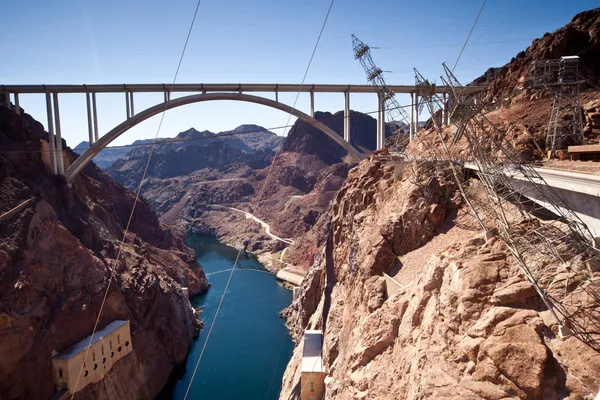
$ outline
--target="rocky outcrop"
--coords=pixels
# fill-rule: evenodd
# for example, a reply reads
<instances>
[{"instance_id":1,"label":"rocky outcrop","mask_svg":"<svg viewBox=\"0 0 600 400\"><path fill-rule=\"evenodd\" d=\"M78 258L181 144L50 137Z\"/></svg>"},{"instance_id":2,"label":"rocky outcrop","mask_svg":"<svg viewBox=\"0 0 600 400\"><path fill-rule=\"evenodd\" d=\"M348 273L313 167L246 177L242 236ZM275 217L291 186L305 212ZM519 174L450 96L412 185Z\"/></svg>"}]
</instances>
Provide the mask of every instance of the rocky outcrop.
<instances>
[{"instance_id":1,"label":"rocky outcrop","mask_svg":"<svg viewBox=\"0 0 600 400\"><path fill-rule=\"evenodd\" d=\"M515 97L527 89L527 78L533 61L559 58L565 56L576 55L580 57L580 71L583 77L597 87L600 82L600 67L596 61L600 56L600 8L591 10L580 13L573 17L570 23L552 33L547 33L541 38L535 39L527 49L521 52L508 63L500 68L493 68L489 70L481 77L475 80L473 84L489 84L488 95L490 100L500 103Z\"/></svg>"},{"instance_id":2,"label":"rocky outcrop","mask_svg":"<svg viewBox=\"0 0 600 400\"><path fill-rule=\"evenodd\" d=\"M142 139L134 141L131 145L119 146L110 146L100 151L94 158L94 163L102 169L106 169L112 165L117 160L123 157L131 150L139 146L148 145L153 143L155 139ZM89 147L89 141L83 141L76 146L73 151L78 154L83 154ZM163 141L166 139L158 138L157 142Z\"/></svg>"},{"instance_id":3,"label":"rocky outcrop","mask_svg":"<svg viewBox=\"0 0 600 400\"><path fill-rule=\"evenodd\" d=\"M149 165L148 160L150 152L150 146L135 147L124 156L112 164L107 171L114 179L133 190L137 188L148 163L147 177L163 179L188 175L195 171L207 168L219 168L234 164L248 165L254 168L263 168L273 156L273 152L279 143L279 139L275 134L255 125L243 125L233 130L216 134L209 131L200 132L193 128L178 134L174 141L167 143L160 143L155 146Z\"/></svg>"},{"instance_id":4,"label":"rocky outcrop","mask_svg":"<svg viewBox=\"0 0 600 400\"><path fill-rule=\"evenodd\" d=\"M346 161L346 152L329 137L311 125L297 119L285 140L277 136L284 144L269 166L246 162L242 156L232 161L229 157L188 163L185 167L194 171L184 174L183 167L178 167L182 175L169 177L155 173L151 166L142 193L152 206L162 217L165 222L208 234L216 235L222 240L237 247L242 247L244 242L249 240L250 248L261 252L280 251L283 243L276 243L255 223L246 219L244 215L228 209L211 205L223 205L251 212L270 225L272 232L281 237L298 237L309 231L329 205L338 189L343 185L349 170L353 165ZM364 151L375 149L376 120L370 116L352 111L351 124L351 144ZM229 136L243 141L258 154L264 147L264 138L254 136L256 128L253 124L235 129L241 135ZM343 111L334 114L318 112L314 117L331 128L341 136L343 132ZM180 134L189 148L198 144L204 145L213 140L210 133L190 130ZM179 153L170 152L164 155L168 160L151 161L165 169L165 165L180 163ZM129 162L125 159L115 164L123 170L128 168ZM121 172L111 169L110 173L122 181ZM305 267L307 262L295 259L300 267ZM314 256L315 248L309 248L310 253ZM237 148L229 143L229 148Z\"/></svg>"},{"instance_id":5,"label":"rocky outcrop","mask_svg":"<svg viewBox=\"0 0 600 400\"><path fill-rule=\"evenodd\" d=\"M120 360L103 381L89 386L74 397L82 398L152 399L161 389L174 366L185 360L192 339L202 325L180 287L187 286L193 295L208 289L208 283L200 266L195 262L193 252L185 245L181 235L164 226L143 199L138 200L128 233L123 233L136 197L92 164L88 165L69 188L62 177L50 175L47 163L47 135L40 124L27 115L21 117L3 108L0 112L0 141L4 152L0 156L0 210L6 211L28 200L27 206L0 223L0 397L10 399L49 399L55 391L52 377L51 360L54 351L61 351L91 334L106 293L106 298L99 322L100 327L116 319L131 320L133 353ZM71 162L77 156L67 149L65 154Z\"/></svg>"},{"instance_id":6,"label":"rocky outcrop","mask_svg":"<svg viewBox=\"0 0 600 400\"><path fill-rule=\"evenodd\" d=\"M574 337L563 340L556 337L551 328L553 320L531 286L523 277L505 245L495 238L485 241L456 196L456 189L443 177L425 173L426 167L406 167L403 178L395 180L389 167L364 160L349 176L331 208L330 222L322 226L324 240L293 304L283 313L297 345L284 377L281 399L287 399L299 385L303 330L324 329L323 361L326 372L326 399L563 399L581 399L596 393L600 384L600 354ZM384 273L392 275L396 282L390 291Z\"/></svg>"}]
</instances>

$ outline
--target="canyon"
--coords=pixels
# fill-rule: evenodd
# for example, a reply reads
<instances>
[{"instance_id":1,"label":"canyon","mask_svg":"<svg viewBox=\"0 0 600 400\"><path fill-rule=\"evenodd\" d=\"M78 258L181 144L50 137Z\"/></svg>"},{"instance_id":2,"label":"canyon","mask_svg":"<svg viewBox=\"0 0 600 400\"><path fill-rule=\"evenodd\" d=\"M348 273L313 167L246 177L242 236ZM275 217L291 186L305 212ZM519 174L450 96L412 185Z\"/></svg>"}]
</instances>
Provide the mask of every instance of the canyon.
<instances>
[{"instance_id":1,"label":"canyon","mask_svg":"<svg viewBox=\"0 0 600 400\"><path fill-rule=\"evenodd\" d=\"M301 379L305 331L323 332L321 355L326 399L593 399L600 387L600 353L576 335L564 334L502 238L485 189L478 177L460 169L455 177L433 165L432 160L408 161L384 149L375 152L376 119L358 112L351 112L351 143L368 157L359 163L352 162L341 147L310 124L297 120L285 138L253 124L218 133L188 129L171 141L158 139L150 160L150 141L139 141L124 149L104 150L98 164L90 163L71 184L49 172L48 135L37 120L0 108L0 336L0 398L21 399L51 398L56 390L52 374L52 357L114 320L129 320L134 351L115 364L107 378L78 392L74 398L152 399L159 395L177 367L188 366L173 393L181 395L191 377L200 342L193 340L220 307L221 293L228 287L227 274L218 275L219 291L208 292L211 284L185 239L211 236L197 248L230 245L209 273L219 274L242 255L237 248L266 257L268 272L253 258L233 286L250 296L267 276L274 294L268 312L260 315L278 334L286 333L271 308L287 303L292 294L279 287L270 273L286 265L303 277L290 306L280 311L295 346L283 375L280 399L296 398L307 386ZM521 162L592 173L593 163L545 161L543 151L553 96L549 90L531 90L526 81L532 61L579 54L582 78L581 108L586 144L600 141L600 8L578 14L564 27L543 36L501 68L491 68L472 83L485 86L486 116L499 127L496 139L506 139L520 154ZM599 300L576 293L576 275L571 271L557 280L590 316L587 325L600 326ZM430 121L403 151L416 156L426 153L422 142L442 146ZM314 117L342 136L344 113L316 112ZM588 274L591 289L597 289L600 273L598 266L574 259L574 270ZM455 181L459 180L474 202L474 208L490 229L483 232ZM468 159L472 150L463 136L452 149L452 157ZM544 225L544 221L530 216L509 221L522 233L528 224ZM255 395L271 394L271 383L263 379ZM202 390L219 393L219 382L202 382ZM235 339L235 333L218 337L220 347ZM445 141L458 131L449 125L441 134ZM63 144L67 164L78 156ZM244 308L244 324L252 325L251 308ZM285 356L292 350L286 336L281 347ZM220 374L205 366L204 372L217 379ZM591 342L600 341L600 333L591 330ZM392 144L392 124L387 125L386 135ZM553 261L548 256L544 265L551 269ZM273 335L263 348L269 352ZM239 327L230 315L227 324ZM502 154L496 154L493 161L502 162ZM207 305L206 314L195 308ZM280 356L272 361L277 371ZM141 186L141 198L134 193Z\"/></svg>"},{"instance_id":2,"label":"canyon","mask_svg":"<svg viewBox=\"0 0 600 400\"><path fill-rule=\"evenodd\" d=\"M3 398L39 399L52 397L55 392L51 364L52 357L92 333L101 308L98 326L102 327L114 320L130 320L133 351L113 366L110 377L77 393L76 398L154 399L174 367L185 360L190 344L203 325L182 289L186 287L192 296L206 291L209 284L191 249L186 246L182 233L164 226L143 198L138 200L130 225L125 229L136 197L92 164L69 187L62 177L51 175L48 168L48 137L41 124L26 114L20 116L2 107L0 111L0 139L3 149L0 159L0 207L3 211L17 208L16 212L4 214L0 229L0 392ZM65 149L66 156L72 161L77 155Z\"/></svg>"}]
</instances>

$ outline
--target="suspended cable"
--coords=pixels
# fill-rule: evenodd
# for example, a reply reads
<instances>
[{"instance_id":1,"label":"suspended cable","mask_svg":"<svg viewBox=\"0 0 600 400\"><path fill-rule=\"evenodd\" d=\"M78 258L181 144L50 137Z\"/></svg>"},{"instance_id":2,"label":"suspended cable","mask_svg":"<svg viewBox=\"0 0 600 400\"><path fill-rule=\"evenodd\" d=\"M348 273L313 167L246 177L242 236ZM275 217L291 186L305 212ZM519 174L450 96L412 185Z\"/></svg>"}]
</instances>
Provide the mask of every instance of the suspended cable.
<instances>
[{"instance_id":1,"label":"suspended cable","mask_svg":"<svg viewBox=\"0 0 600 400\"><path fill-rule=\"evenodd\" d=\"M223 137L228 137L239 136L267 131L284 129L293 127L295 124L289 124L272 127L262 129L258 129L240 132L232 132L220 133L213 136L194 138L186 138L158 139L157 140L156 144L160 145L174 143L178 143L192 141L217 140ZM101 151L105 149L112 149L129 148L151 146L155 143L150 142L148 143L135 143L124 145L106 146ZM19 154L42 153L49 153L51 150L9 150L7 151L0 151L0 154ZM377 113L379 111L375 110L374 111L364 112L355 111L351 112L351 116L364 115L369 115ZM330 117L321 119L317 122L331 121L339 118L333 115ZM410 103L405 105L402 105L398 108L410 108ZM308 125L315 125L311 122L304 122ZM386 109L387 110L396 110L398 107ZM87 150L88 148L79 150Z\"/></svg>"},{"instance_id":2,"label":"suspended cable","mask_svg":"<svg viewBox=\"0 0 600 400\"><path fill-rule=\"evenodd\" d=\"M166 102L149 155L142 177L140 181L134 202L118 250L116 260L118 262L123 249L126 238L134 213L148 169L153 152L157 142L158 137L167 108L167 102ZM110 275L104 295L88 345L86 349L81 367L79 371L75 386L71 398L73 400L84 368L84 364L86 360L104 308L111 284L114 277L114 271L109 267ZM174 85L176 81L179 72L196 19L199 7L202 0L198 0L194 14L187 35L173 80L172 85Z\"/></svg>"},{"instance_id":3,"label":"suspended cable","mask_svg":"<svg viewBox=\"0 0 600 400\"><path fill-rule=\"evenodd\" d=\"M488 0L484 0L480 9L472 26L457 59L452 69L453 73L455 69L466 47L475 27L484 8L487 1Z\"/></svg>"},{"instance_id":4,"label":"suspended cable","mask_svg":"<svg viewBox=\"0 0 600 400\"><path fill-rule=\"evenodd\" d=\"M242 251L242 249L240 249L237 256L228 278L225 289L221 297L217 310L213 319L203 346L184 396L184 400L186 400L192 385L199 366L205 350L211 336L214 325L219 314L220 309L235 270L237 262ZM311 65L331 10L335 0L332 0L311 55L310 59L305 71L300 88L296 96L296 98L292 107L295 108L301 89L305 82L305 80ZM262 198L272 170L272 167L278 155L283 147L282 142L285 137L286 132L284 129L284 133L280 138L278 147L275 155L269 166L265 181L260 192L256 203L259 204ZM289 126L292 115L290 112L286 126ZM250 204L251 214L254 214L255 209Z\"/></svg>"}]
</instances>

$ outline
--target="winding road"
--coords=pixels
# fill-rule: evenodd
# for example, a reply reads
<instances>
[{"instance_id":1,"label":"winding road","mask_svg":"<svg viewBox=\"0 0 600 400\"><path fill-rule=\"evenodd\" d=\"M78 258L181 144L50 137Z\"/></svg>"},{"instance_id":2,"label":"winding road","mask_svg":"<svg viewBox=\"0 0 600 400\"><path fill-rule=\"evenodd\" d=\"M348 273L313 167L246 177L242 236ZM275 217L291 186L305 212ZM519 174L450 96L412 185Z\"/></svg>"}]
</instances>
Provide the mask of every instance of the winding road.
<instances>
[{"instance_id":1,"label":"winding road","mask_svg":"<svg viewBox=\"0 0 600 400\"><path fill-rule=\"evenodd\" d=\"M245 215L246 219L251 219L257 222L265 229L265 233L272 238L276 240L280 241L289 245L293 245L294 241L290 239L280 237L272 233L269 224L261 220L252 214L248 212L235 208L226 206L218 205L209 205L210 207L214 207L232 210L241 213Z\"/></svg>"}]
</instances>

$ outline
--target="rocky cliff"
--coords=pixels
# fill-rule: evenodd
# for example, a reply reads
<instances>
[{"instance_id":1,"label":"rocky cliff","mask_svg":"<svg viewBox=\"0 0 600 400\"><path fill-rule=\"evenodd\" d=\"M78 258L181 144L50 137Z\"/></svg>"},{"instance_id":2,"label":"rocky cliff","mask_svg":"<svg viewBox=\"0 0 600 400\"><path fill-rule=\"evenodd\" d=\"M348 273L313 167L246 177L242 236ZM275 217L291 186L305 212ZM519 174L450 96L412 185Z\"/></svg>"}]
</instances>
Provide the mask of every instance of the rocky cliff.
<instances>
[{"instance_id":1,"label":"rocky cliff","mask_svg":"<svg viewBox=\"0 0 600 400\"><path fill-rule=\"evenodd\" d=\"M256 168L263 168L272 157L279 140L277 136L261 127L254 125L243 125L233 130L216 134L209 131L198 131L192 128L178 134L172 142L157 144L152 153L152 157L148 166L147 176L163 179L187 175L195 171L207 168L217 169L232 164L244 164ZM146 167L150 150L149 146L133 147L125 156L113 162L107 171L114 179L133 190L137 189L140 180Z\"/></svg>"},{"instance_id":2,"label":"rocky cliff","mask_svg":"<svg viewBox=\"0 0 600 400\"><path fill-rule=\"evenodd\" d=\"M284 377L281 399L290 399L301 390L300 365L304 329L324 330L323 359L326 376L326 399L564 399L582 399L595 394L600 386L600 354L573 337L558 339L552 331L552 319L531 285L524 279L505 245L494 237L485 242L480 230L461 202L455 188L446 177L434 174L424 165L405 165L402 178L396 180L390 167L366 160L351 172L331 207L329 220L321 226L322 245L294 303L283 312L297 345ZM483 190L474 181L468 189L473 194L483 195ZM596 301L588 305L597 313L600 309Z\"/></svg>"},{"instance_id":3,"label":"rocky cliff","mask_svg":"<svg viewBox=\"0 0 600 400\"><path fill-rule=\"evenodd\" d=\"M565 56L576 55L580 57L579 69L581 74L588 82L583 88L589 87L591 85L597 88L600 83L600 66L597 61L600 57L600 7L576 15L568 24L554 32L545 34L542 38L535 39L529 47L515 56L510 62L499 68L491 68L482 76L472 83L477 84L489 84L488 94L491 101L503 102L527 90L527 78L533 62L537 60L555 59Z\"/></svg>"},{"instance_id":4,"label":"rocky cliff","mask_svg":"<svg viewBox=\"0 0 600 400\"><path fill-rule=\"evenodd\" d=\"M272 232L281 237L297 237L308 231L327 208L335 193L342 185L352 164L346 162L346 154L343 149L314 126L297 120L282 144L281 150L270 166L247 163L242 156L236 159L224 158L217 162L214 155L193 163L187 163L186 168L197 169L184 175L166 178L151 171L143 190L143 195L166 222L204 233L212 234L229 243L239 247L249 238L251 250L265 252L281 250L283 244L271 239L257 223L246 219L245 215L225 207L231 207L252 212L270 225ZM366 151L373 150L375 146L376 119L364 114L353 112L351 122L351 144ZM341 136L343 131L343 111L334 114L318 112L314 116ZM179 165L184 161L173 152L164 154L165 161L156 161L156 165ZM262 139L245 134L234 137L244 140L258 151ZM108 171L119 179L119 172L112 169ZM122 165L121 169L126 168L127 160L115 164ZM262 201L259 206L254 205L260 196ZM252 131L253 125L247 125L246 131Z\"/></svg>"},{"instance_id":5,"label":"rocky cliff","mask_svg":"<svg viewBox=\"0 0 600 400\"><path fill-rule=\"evenodd\" d=\"M193 252L185 245L181 235L164 226L143 199L138 202L119 257L119 245L133 205L135 196L90 163L69 188L63 178L49 174L47 135L40 124L27 115L21 117L3 108L0 112L0 208L2 216L0 223L0 399L48 399L55 393L52 376L51 357L91 334L109 281L110 285L99 324L99 328L118 318L131 321L133 353L118 362L103 381L89 386L74 397L82 399L116 398L127 399L152 399L161 389L174 366L184 361L192 339L202 325L180 287L189 287L191 295L207 290L208 283L200 266L195 262ZM66 158L72 162L77 155L65 149ZM3 214L21 204L14 213Z\"/></svg>"}]
</instances>

